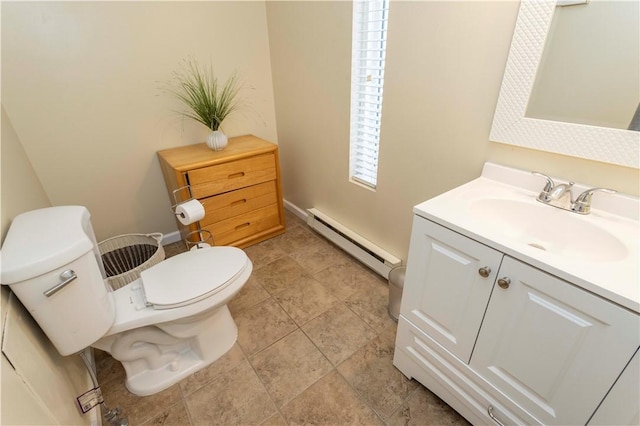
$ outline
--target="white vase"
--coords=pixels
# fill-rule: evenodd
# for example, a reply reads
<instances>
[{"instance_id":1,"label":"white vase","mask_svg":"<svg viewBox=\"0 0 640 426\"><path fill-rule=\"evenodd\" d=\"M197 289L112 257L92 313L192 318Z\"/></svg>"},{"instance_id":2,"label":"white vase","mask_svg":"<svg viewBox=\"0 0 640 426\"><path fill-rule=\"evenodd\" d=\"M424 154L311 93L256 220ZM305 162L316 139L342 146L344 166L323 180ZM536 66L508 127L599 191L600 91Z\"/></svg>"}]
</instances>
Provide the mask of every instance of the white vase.
<instances>
[{"instance_id":1,"label":"white vase","mask_svg":"<svg viewBox=\"0 0 640 426\"><path fill-rule=\"evenodd\" d=\"M206 143L208 147L215 151L219 151L223 149L227 146L228 142L228 138L223 132L219 130L215 130L208 135L206 139Z\"/></svg>"}]
</instances>

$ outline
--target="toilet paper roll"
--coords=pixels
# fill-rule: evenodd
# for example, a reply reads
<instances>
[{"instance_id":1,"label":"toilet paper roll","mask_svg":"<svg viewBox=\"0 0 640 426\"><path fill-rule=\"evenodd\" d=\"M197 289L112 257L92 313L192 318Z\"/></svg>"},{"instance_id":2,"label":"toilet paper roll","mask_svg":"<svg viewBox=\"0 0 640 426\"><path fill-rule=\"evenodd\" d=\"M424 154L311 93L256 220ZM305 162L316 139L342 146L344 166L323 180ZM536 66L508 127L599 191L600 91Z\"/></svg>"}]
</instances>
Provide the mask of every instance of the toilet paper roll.
<instances>
[{"instance_id":1,"label":"toilet paper roll","mask_svg":"<svg viewBox=\"0 0 640 426\"><path fill-rule=\"evenodd\" d=\"M177 205L175 213L179 220L182 224L187 225L191 224L204 218L205 214L204 206L197 200L194 199Z\"/></svg>"}]
</instances>

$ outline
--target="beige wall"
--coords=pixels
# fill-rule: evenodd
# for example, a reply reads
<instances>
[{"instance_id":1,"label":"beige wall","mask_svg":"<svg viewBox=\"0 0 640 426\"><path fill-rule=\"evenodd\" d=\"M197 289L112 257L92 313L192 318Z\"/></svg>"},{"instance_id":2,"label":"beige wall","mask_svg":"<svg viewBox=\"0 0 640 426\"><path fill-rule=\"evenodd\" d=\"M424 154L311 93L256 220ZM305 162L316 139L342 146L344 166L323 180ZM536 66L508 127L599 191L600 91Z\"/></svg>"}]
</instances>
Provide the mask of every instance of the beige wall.
<instances>
[{"instance_id":1,"label":"beige wall","mask_svg":"<svg viewBox=\"0 0 640 426\"><path fill-rule=\"evenodd\" d=\"M0 340L2 344L2 353L0 393L1 397L0 424L90 424L91 415L82 415L76 405L75 398L90 388L87 373L78 357L61 357L28 313L6 287L2 285ZM3 240L13 218L20 213L35 209L49 207L50 203L3 108L1 119L1 241Z\"/></svg>"},{"instance_id":2,"label":"beige wall","mask_svg":"<svg viewBox=\"0 0 640 426\"><path fill-rule=\"evenodd\" d=\"M0 182L1 186L0 201L1 212L0 233L0 241L3 241L12 219L20 213L32 210L52 206L41 184L7 115L3 105L1 111L1 148L0 152L1 168Z\"/></svg>"},{"instance_id":3,"label":"beige wall","mask_svg":"<svg viewBox=\"0 0 640 426\"><path fill-rule=\"evenodd\" d=\"M211 62L222 81L236 68L245 85L245 106L241 114L229 117L222 126L230 136L249 133L277 142L265 10L263 1L243 2L2 2L2 102L53 205L78 204L89 207L98 239L129 232L172 232L176 227L156 155L158 149L201 142L209 131L203 126L177 115L178 103L161 89L184 59L193 58L204 64Z\"/></svg>"},{"instance_id":4,"label":"beige wall","mask_svg":"<svg viewBox=\"0 0 640 426\"><path fill-rule=\"evenodd\" d=\"M634 170L498 144L490 143L488 137L518 10L518 2L444 2L432 1L412 2L392 1L390 8L378 188L373 192L348 182L351 2L267 2L267 8L279 141L281 152L285 198L301 208L316 207L397 256L406 259L411 223L411 206L479 176L484 161L490 160L527 169L535 169L577 181L612 187L638 195L638 173Z\"/></svg>"},{"instance_id":5,"label":"beige wall","mask_svg":"<svg viewBox=\"0 0 640 426\"><path fill-rule=\"evenodd\" d=\"M251 133L280 143L285 198L302 208L317 207L398 256L406 258L413 205L478 176L486 159L594 185L612 187L635 195L639 194L637 170L488 142L488 137L518 8L518 2L392 1L378 190L373 192L348 182L348 159L351 2L272 1L264 2L108 2L2 3L2 101L52 204L82 204L89 207L99 239L125 232L172 231L176 229L155 154L158 149L198 142L208 133L205 128L171 113L178 105L158 89L182 59L192 56L202 61L212 60L222 76L236 67L251 87L249 108L224 126L229 134Z\"/></svg>"}]
</instances>

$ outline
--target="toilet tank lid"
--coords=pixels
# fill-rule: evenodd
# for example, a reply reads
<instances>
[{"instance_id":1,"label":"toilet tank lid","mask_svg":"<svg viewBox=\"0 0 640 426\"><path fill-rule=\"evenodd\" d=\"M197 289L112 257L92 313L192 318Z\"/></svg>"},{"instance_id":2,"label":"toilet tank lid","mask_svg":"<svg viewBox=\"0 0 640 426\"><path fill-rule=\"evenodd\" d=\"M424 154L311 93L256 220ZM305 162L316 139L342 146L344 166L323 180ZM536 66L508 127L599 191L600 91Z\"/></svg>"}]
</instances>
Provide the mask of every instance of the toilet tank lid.
<instances>
[{"instance_id":1,"label":"toilet tank lid","mask_svg":"<svg viewBox=\"0 0 640 426\"><path fill-rule=\"evenodd\" d=\"M23 213L14 218L5 239L0 252L0 279L1 283L6 285L18 283L57 269L77 259L94 248L93 234L90 225L90 212L83 206L61 206L35 210Z\"/></svg>"}]
</instances>

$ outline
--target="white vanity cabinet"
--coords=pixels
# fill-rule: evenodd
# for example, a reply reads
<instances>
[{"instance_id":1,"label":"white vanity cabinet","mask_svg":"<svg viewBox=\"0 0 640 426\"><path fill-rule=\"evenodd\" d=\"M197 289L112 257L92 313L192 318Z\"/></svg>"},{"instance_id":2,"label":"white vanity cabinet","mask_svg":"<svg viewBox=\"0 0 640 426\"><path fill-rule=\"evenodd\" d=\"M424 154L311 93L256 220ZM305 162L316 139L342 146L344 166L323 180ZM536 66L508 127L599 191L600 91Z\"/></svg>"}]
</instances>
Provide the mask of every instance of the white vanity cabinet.
<instances>
[{"instance_id":1,"label":"white vanity cabinet","mask_svg":"<svg viewBox=\"0 0 640 426\"><path fill-rule=\"evenodd\" d=\"M638 333L639 315L570 283L417 215L414 220L394 358L394 363L406 376L415 378L433 391L474 424L586 424L599 406L640 345Z\"/></svg>"}]
</instances>

